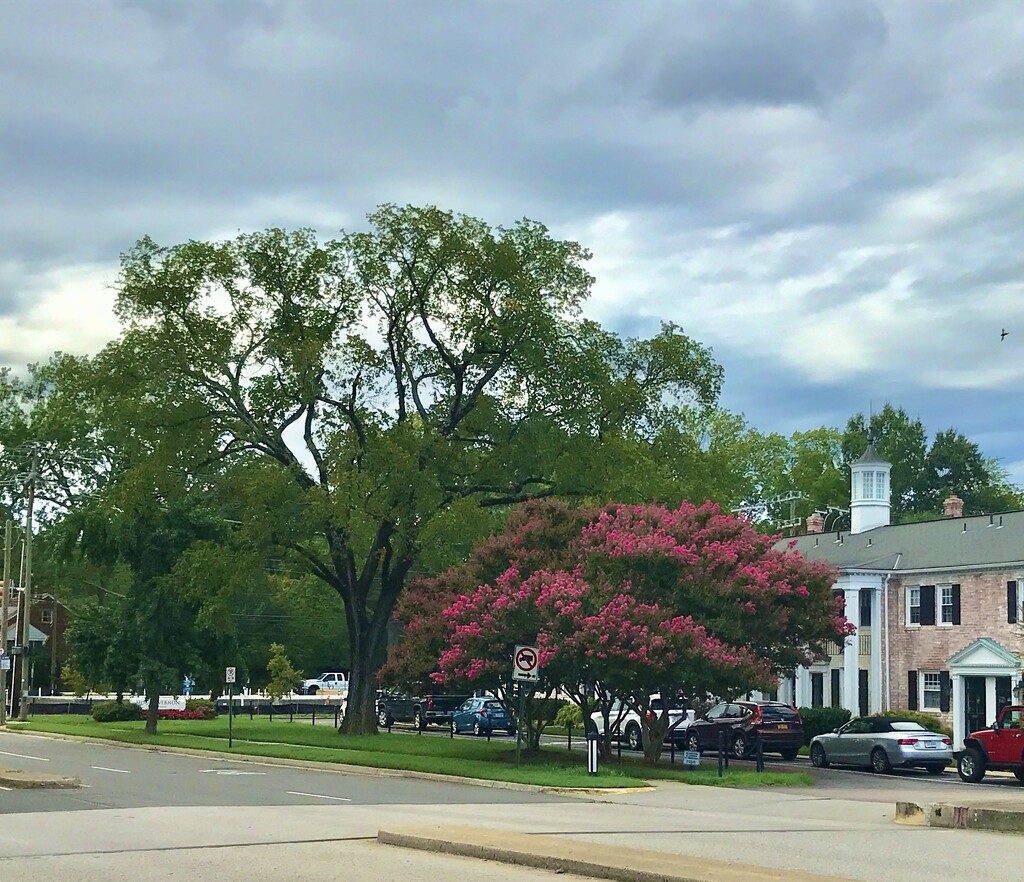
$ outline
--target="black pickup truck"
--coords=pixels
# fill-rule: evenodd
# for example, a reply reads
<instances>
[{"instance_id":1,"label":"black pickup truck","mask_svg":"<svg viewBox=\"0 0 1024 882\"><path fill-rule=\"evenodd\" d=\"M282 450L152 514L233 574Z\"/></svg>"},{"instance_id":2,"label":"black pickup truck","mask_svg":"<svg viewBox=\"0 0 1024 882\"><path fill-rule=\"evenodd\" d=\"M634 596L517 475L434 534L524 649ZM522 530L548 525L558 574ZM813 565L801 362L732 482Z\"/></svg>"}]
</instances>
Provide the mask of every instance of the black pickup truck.
<instances>
[{"instance_id":1,"label":"black pickup truck","mask_svg":"<svg viewBox=\"0 0 1024 882\"><path fill-rule=\"evenodd\" d=\"M414 710L413 723L416 728L422 730L429 724L434 724L450 726L453 713L471 696L465 695L452 695L441 693L432 693L417 697L414 702Z\"/></svg>"}]
</instances>

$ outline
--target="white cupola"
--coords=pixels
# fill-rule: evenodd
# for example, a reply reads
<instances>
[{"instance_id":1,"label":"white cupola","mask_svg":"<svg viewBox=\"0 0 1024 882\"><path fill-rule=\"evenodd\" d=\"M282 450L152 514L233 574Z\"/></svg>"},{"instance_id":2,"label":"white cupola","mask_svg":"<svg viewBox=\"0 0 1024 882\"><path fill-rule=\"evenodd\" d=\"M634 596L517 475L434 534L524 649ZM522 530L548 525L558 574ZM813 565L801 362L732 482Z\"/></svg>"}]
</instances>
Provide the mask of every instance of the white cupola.
<instances>
[{"instance_id":1,"label":"white cupola","mask_svg":"<svg viewBox=\"0 0 1024 882\"><path fill-rule=\"evenodd\" d=\"M890 503L891 493L890 476L892 465L881 458L870 441L864 454L851 465L851 533L855 534L890 524Z\"/></svg>"}]
</instances>

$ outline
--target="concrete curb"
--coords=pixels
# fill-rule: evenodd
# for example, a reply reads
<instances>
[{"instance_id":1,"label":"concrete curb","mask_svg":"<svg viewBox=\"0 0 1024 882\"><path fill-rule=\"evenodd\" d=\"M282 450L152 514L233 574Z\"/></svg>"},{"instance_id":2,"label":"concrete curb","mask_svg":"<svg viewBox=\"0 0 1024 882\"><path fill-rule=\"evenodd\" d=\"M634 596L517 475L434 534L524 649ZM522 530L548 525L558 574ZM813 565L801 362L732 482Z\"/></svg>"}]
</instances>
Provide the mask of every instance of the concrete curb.
<instances>
[{"instance_id":1,"label":"concrete curb","mask_svg":"<svg viewBox=\"0 0 1024 882\"><path fill-rule=\"evenodd\" d=\"M530 835L499 830L447 825L430 825L378 831L378 842L387 845L483 859L600 879L617 880L621 882L849 882L838 877L817 875L796 870L770 868L624 847L603 845L587 841L571 840L542 835Z\"/></svg>"},{"instance_id":2,"label":"concrete curb","mask_svg":"<svg viewBox=\"0 0 1024 882\"><path fill-rule=\"evenodd\" d=\"M44 773L33 773L15 770L0 769L0 787L12 789L73 789L82 787L80 779Z\"/></svg>"},{"instance_id":3,"label":"concrete curb","mask_svg":"<svg viewBox=\"0 0 1024 882\"><path fill-rule=\"evenodd\" d=\"M909 802L896 802L896 823L915 826L925 826L949 829L970 829L1019 834L1024 834L1024 808L1014 808L998 803L977 803L966 805L947 803L918 804Z\"/></svg>"},{"instance_id":4,"label":"concrete curb","mask_svg":"<svg viewBox=\"0 0 1024 882\"><path fill-rule=\"evenodd\" d=\"M299 760L248 754L239 754L210 750L199 750L162 745L144 745L92 737L8 728L6 731L26 737L38 737L103 745L154 752L175 754L200 758L215 758L254 765L281 766L364 776L414 779L525 792L581 797L622 794L651 791L656 787L630 788L569 788L501 781L406 770L327 762Z\"/></svg>"}]
</instances>

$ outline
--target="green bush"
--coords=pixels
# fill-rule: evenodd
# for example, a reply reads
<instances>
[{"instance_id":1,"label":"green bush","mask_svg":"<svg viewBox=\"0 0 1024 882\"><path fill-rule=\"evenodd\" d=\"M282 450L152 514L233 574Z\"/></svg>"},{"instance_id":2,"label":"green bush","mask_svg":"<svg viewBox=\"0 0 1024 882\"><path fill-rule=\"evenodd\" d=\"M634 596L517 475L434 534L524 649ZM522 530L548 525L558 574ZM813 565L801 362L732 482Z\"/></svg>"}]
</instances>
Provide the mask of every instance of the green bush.
<instances>
[{"instance_id":1,"label":"green bush","mask_svg":"<svg viewBox=\"0 0 1024 882\"><path fill-rule=\"evenodd\" d=\"M556 714L554 721L554 725L561 728L583 730L583 718L582 713L578 705L572 702L565 702Z\"/></svg>"},{"instance_id":2,"label":"green bush","mask_svg":"<svg viewBox=\"0 0 1024 882\"><path fill-rule=\"evenodd\" d=\"M217 715L216 706L214 702L208 699L202 698L188 698L185 703L185 711L197 711L203 713L205 719L214 719Z\"/></svg>"},{"instance_id":3,"label":"green bush","mask_svg":"<svg viewBox=\"0 0 1024 882\"><path fill-rule=\"evenodd\" d=\"M107 701L92 706L91 715L96 722L104 723L126 721L135 721L143 719L143 709L139 706L129 702Z\"/></svg>"},{"instance_id":4,"label":"green bush","mask_svg":"<svg viewBox=\"0 0 1024 882\"><path fill-rule=\"evenodd\" d=\"M893 709L882 712L873 716L892 717L897 717L915 721L931 731L951 737L952 737L952 730L943 725L938 715L924 712L916 711Z\"/></svg>"},{"instance_id":5,"label":"green bush","mask_svg":"<svg viewBox=\"0 0 1024 882\"><path fill-rule=\"evenodd\" d=\"M851 717L850 710L840 707L804 707L799 709L803 725L805 744L809 744L812 738L818 735L829 733L848 722Z\"/></svg>"}]
</instances>

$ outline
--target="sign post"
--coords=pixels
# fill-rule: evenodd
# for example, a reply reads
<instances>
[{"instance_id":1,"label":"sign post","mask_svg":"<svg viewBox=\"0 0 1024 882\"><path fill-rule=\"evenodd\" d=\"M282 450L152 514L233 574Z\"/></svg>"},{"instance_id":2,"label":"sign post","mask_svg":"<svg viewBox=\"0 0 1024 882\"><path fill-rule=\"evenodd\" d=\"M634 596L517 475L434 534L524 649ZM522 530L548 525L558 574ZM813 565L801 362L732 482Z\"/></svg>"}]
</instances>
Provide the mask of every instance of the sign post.
<instances>
[{"instance_id":1,"label":"sign post","mask_svg":"<svg viewBox=\"0 0 1024 882\"><path fill-rule=\"evenodd\" d=\"M233 686L236 681L236 667L226 667L225 680L228 686L228 692L229 704L228 708L229 722L229 749L233 748Z\"/></svg>"},{"instance_id":2,"label":"sign post","mask_svg":"<svg viewBox=\"0 0 1024 882\"><path fill-rule=\"evenodd\" d=\"M4 646L0 646L0 726L6 726L7 684L7 672L10 668L11 664L11 658L5 654Z\"/></svg>"},{"instance_id":3,"label":"sign post","mask_svg":"<svg viewBox=\"0 0 1024 882\"><path fill-rule=\"evenodd\" d=\"M526 683L539 681L539 654L536 646L516 645L514 649L512 672L512 680L519 682L519 708L516 747L516 766L519 767L523 724L525 712L525 695Z\"/></svg>"}]
</instances>

